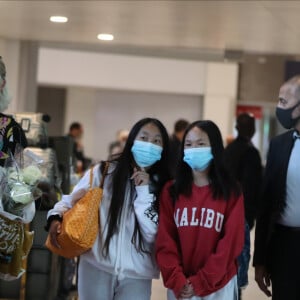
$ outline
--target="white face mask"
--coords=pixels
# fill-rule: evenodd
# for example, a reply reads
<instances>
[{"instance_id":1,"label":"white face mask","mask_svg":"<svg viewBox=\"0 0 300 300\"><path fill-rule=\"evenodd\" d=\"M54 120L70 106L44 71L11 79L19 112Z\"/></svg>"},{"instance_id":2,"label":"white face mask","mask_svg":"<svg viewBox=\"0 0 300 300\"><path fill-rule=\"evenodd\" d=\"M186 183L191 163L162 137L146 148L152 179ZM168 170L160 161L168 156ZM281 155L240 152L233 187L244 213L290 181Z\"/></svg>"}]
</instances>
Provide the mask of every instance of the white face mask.
<instances>
[{"instance_id":1,"label":"white face mask","mask_svg":"<svg viewBox=\"0 0 300 300\"><path fill-rule=\"evenodd\" d=\"M200 171L204 171L210 164L213 158L213 156L211 152L211 147L200 147L196 148L192 148L186 149L184 151L184 157L183 159L192 169Z\"/></svg>"},{"instance_id":2,"label":"white face mask","mask_svg":"<svg viewBox=\"0 0 300 300\"><path fill-rule=\"evenodd\" d=\"M147 167L152 165L161 159L161 154L163 149L162 147L149 142L139 141L140 140L135 140L133 145L131 149L131 151L133 154L134 159L138 166L143 167Z\"/></svg>"}]
</instances>

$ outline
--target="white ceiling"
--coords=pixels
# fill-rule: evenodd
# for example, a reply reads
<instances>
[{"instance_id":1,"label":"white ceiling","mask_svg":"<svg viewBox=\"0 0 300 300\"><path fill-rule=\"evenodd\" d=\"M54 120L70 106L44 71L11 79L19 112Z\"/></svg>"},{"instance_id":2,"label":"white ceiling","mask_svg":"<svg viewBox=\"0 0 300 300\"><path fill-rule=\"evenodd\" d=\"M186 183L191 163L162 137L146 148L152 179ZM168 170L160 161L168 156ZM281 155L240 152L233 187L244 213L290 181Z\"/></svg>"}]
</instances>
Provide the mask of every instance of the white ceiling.
<instances>
[{"instance_id":1,"label":"white ceiling","mask_svg":"<svg viewBox=\"0 0 300 300\"><path fill-rule=\"evenodd\" d=\"M248 52L298 55L300 51L300 1L153 1L24 1L11 1L0 1L0 37L5 38L27 40L36 40L49 45L53 44L73 47L107 49L111 51L137 52L190 56L204 55L223 55L225 49L233 49ZM55 24L48 21L51 15L64 15L69 18L69 22L65 24ZM112 33L115 37L114 42L99 42L96 37L101 32Z\"/></svg>"}]
</instances>

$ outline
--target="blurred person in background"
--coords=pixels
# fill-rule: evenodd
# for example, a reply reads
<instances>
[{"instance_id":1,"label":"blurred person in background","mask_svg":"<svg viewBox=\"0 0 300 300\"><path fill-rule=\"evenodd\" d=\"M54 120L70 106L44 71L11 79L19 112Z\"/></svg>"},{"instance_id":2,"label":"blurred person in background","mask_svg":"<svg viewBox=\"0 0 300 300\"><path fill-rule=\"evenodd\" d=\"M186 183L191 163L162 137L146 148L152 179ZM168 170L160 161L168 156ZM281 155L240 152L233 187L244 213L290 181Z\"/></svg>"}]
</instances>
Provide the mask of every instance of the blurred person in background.
<instances>
[{"instance_id":1,"label":"blurred person in background","mask_svg":"<svg viewBox=\"0 0 300 300\"><path fill-rule=\"evenodd\" d=\"M116 136L116 140L109 145L109 152L108 159L111 160L115 159L116 158L121 154L123 150L129 134L129 131L126 129L120 129L119 131L118 129Z\"/></svg>"},{"instance_id":2,"label":"blurred person in background","mask_svg":"<svg viewBox=\"0 0 300 300\"><path fill-rule=\"evenodd\" d=\"M33 201L22 208L22 212L16 215L12 210L8 210L3 200L4 198L12 200L10 197L4 197L5 189L6 174L1 168L1 191L0 212L0 278L6 280L14 280L19 278L25 271L23 261L27 256L30 250L32 243L32 234L27 229L27 224L31 222L35 214L35 205ZM20 125L9 115L3 113L8 107L11 98L8 92L6 74L6 67L0 55L0 167L6 167L11 166L10 163L13 162L12 155L19 165L22 161L23 148L27 147L27 140L24 132ZM10 161L9 165L5 164ZM18 192L16 188L15 193Z\"/></svg>"},{"instance_id":3,"label":"blurred person in background","mask_svg":"<svg viewBox=\"0 0 300 300\"><path fill-rule=\"evenodd\" d=\"M183 119L178 119L175 123L174 125L174 129L172 135L170 136L169 155L169 167L171 176L174 177L176 172L176 170L180 156L180 152L181 144L185 131L189 124L188 120Z\"/></svg>"},{"instance_id":4,"label":"blurred person in background","mask_svg":"<svg viewBox=\"0 0 300 300\"><path fill-rule=\"evenodd\" d=\"M242 186L244 196L245 214L246 219L249 226L250 230L254 227L255 218L257 213L259 197L262 183L262 172L263 172L261 159L259 151L253 144L251 140L255 133L255 119L253 115L246 113L241 113L236 120L236 129L238 133L237 137L233 141L229 143L224 152L225 162L232 173Z\"/></svg>"},{"instance_id":5,"label":"blurred person in background","mask_svg":"<svg viewBox=\"0 0 300 300\"><path fill-rule=\"evenodd\" d=\"M86 171L90 165L92 160L84 156L84 147L82 143L82 139L84 131L83 128L82 124L78 122L74 122L70 125L68 135L69 136L74 140L73 156L75 160L74 164L75 166L75 172L80 174Z\"/></svg>"},{"instance_id":6,"label":"blurred person in background","mask_svg":"<svg viewBox=\"0 0 300 300\"><path fill-rule=\"evenodd\" d=\"M241 185L244 197L245 219L246 217L245 230L245 243L243 251L239 258L238 284L239 286L239 299L241 299L242 288L245 288L248 284L248 273L250 258L250 230L253 228L258 208L258 202L260 194L262 181L262 166L260 154L251 141L251 140L255 133L255 119L253 115L246 113L238 114L236 121L236 129L238 133L237 137L226 146L224 154L225 163L235 178Z\"/></svg>"},{"instance_id":7,"label":"blurred person in background","mask_svg":"<svg viewBox=\"0 0 300 300\"><path fill-rule=\"evenodd\" d=\"M1 56L0 57L0 165L4 167L5 160L9 157L10 153L15 154L20 151L27 146L27 140L24 132L20 125L9 115L2 113L7 109L10 102L11 98L8 92L6 74L6 69L5 65Z\"/></svg>"}]
</instances>

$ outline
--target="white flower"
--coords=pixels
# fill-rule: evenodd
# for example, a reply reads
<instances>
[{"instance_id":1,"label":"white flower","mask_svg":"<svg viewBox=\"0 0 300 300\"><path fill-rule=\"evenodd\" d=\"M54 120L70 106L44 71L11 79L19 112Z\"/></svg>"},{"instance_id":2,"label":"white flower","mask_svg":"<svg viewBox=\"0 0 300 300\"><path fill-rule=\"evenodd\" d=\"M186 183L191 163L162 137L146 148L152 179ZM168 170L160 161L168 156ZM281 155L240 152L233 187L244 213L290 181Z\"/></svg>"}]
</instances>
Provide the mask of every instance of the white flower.
<instances>
[{"instance_id":1,"label":"white flower","mask_svg":"<svg viewBox=\"0 0 300 300\"><path fill-rule=\"evenodd\" d=\"M34 185L42 176L42 173L39 168L33 165L30 165L22 170L23 180L26 183L30 185Z\"/></svg>"},{"instance_id":2,"label":"white flower","mask_svg":"<svg viewBox=\"0 0 300 300\"><path fill-rule=\"evenodd\" d=\"M25 204L30 203L33 199L32 200L32 195L30 187L28 185L17 182L16 182L12 184L11 187L10 195L13 201L19 203Z\"/></svg>"},{"instance_id":3,"label":"white flower","mask_svg":"<svg viewBox=\"0 0 300 300\"><path fill-rule=\"evenodd\" d=\"M18 170L15 168L11 167L7 169L7 174L9 182L10 180L17 181L23 181L23 177L20 171L19 173Z\"/></svg>"}]
</instances>

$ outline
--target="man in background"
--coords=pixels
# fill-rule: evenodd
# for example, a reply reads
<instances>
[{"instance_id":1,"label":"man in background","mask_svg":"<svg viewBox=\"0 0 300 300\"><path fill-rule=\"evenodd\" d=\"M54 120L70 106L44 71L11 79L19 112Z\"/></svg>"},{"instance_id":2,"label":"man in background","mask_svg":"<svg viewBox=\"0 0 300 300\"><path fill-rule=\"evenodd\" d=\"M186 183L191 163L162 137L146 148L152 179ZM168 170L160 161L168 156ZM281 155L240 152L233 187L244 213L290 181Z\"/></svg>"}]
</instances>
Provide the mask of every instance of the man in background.
<instances>
[{"instance_id":1,"label":"man in background","mask_svg":"<svg viewBox=\"0 0 300 300\"><path fill-rule=\"evenodd\" d=\"M255 119L253 115L247 113L243 113L238 116L236 122L236 129L238 133L237 137L225 148L225 162L231 171L234 177L238 180L242 187L244 196L244 200L245 214L250 230L254 227L254 223L256 216L259 196L262 180L262 166L260 154L259 152L253 144L251 140L255 133Z\"/></svg>"},{"instance_id":2,"label":"man in background","mask_svg":"<svg viewBox=\"0 0 300 300\"><path fill-rule=\"evenodd\" d=\"M75 162L74 164L76 169L75 172L77 173L81 173L87 170L91 162L91 160L85 157L84 152L84 148L82 144L83 131L83 127L81 123L77 122L73 122L70 126L68 135L72 138L74 142L73 155Z\"/></svg>"},{"instance_id":3,"label":"man in background","mask_svg":"<svg viewBox=\"0 0 300 300\"><path fill-rule=\"evenodd\" d=\"M255 239L255 245L253 263L255 267L255 279L260 288L267 296L271 296L270 286L272 282L272 300L300 300L300 278L299 274L300 264L300 172L300 76L296 76L283 84L279 91L279 99L276 110L276 115L278 120L284 128L289 129L288 131L273 138L270 142L262 189L261 204L256 224Z\"/></svg>"},{"instance_id":4,"label":"man in background","mask_svg":"<svg viewBox=\"0 0 300 300\"><path fill-rule=\"evenodd\" d=\"M169 153L169 167L170 175L174 178L177 166L180 156L181 143L186 129L190 123L186 120L184 119L180 119L176 121L174 125L174 129L172 135L170 136Z\"/></svg>"},{"instance_id":5,"label":"man in background","mask_svg":"<svg viewBox=\"0 0 300 300\"><path fill-rule=\"evenodd\" d=\"M109 151L108 158L110 160L117 159L120 155L122 152L128 137L129 133L130 132L126 129L121 129L117 131L116 136L116 140L110 143L108 153Z\"/></svg>"},{"instance_id":6,"label":"man in background","mask_svg":"<svg viewBox=\"0 0 300 300\"><path fill-rule=\"evenodd\" d=\"M245 242L243 250L238 259L239 263L238 276L239 296L239 300L242 300L242 289L248 285L248 273L250 258L250 231L254 226L256 216L258 207L258 202L262 180L262 166L260 154L251 141L252 138L255 132L255 119L251 114L243 113L237 117L236 123L236 127L238 134L236 138L227 146L224 152L225 162L232 174L241 185L244 197L245 219L246 217L245 228Z\"/></svg>"}]
</instances>

